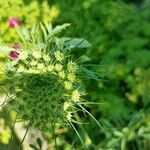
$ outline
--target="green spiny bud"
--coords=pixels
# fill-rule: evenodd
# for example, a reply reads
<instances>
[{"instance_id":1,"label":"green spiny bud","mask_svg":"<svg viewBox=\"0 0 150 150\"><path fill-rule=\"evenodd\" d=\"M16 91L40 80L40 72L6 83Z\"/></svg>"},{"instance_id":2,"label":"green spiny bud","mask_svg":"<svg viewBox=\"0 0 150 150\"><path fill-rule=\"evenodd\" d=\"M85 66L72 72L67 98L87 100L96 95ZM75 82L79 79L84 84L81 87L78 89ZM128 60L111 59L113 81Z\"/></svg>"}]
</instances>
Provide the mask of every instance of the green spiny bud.
<instances>
[{"instance_id":1,"label":"green spiny bud","mask_svg":"<svg viewBox=\"0 0 150 150\"><path fill-rule=\"evenodd\" d=\"M45 66L41 63L42 64L38 64L37 67L38 70L44 70Z\"/></svg>"},{"instance_id":2,"label":"green spiny bud","mask_svg":"<svg viewBox=\"0 0 150 150\"><path fill-rule=\"evenodd\" d=\"M57 71L61 71L63 67L62 65L58 63L58 64L55 65L55 70Z\"/></svg>"},{"instance_id":3,"label":"green spiny bud","mask_svg":"<svg viewBox=\"0 0 150 150\"><path fill-rule=\"evenodd\" d=\"M51 72L54 70L54 65L49 65L47 68L48 71Z\"/></svg>"},{"instance_id":4,"label":"green spiny bud","mask_svg":"<svg viewBox=\"0 0 150 150\"><path fill-rule=\"evenodd\" d=\"M71 61L70 61L67 66L68 71L71 72L75 72L77 70L77 66L76 63L75 63Z\"/></svg>"},{"instance_id":5,"label":"green spiny bud","mask_svg":"<svg viewBox=\"0 0 150 150\"><path fill-rule=\"evenodd\" d=\"M65 72L63 71L62 71L57 74L61 77L60 78L64 79L65 77Z\"/></svg>"},{"instance_id":6,"label":"green spiny bud","mask_svg":"<svg viewBox=\"0 0 150 150\"><path fill-rule=\"evenodd\" d=\"M55 56L56 60L61 62L64 58L63 52L62 54L60 51L56 51L58 52L55 52Z\"/></svg>"},{"instance_id":7,"label":"green spiny bud","mask_svg":"<svg viewBox=\"0 0 150 150\"><path fill-rule=\"evenodd\" d=\"M20 59L22 60L26 60L28 57L28 52L21 52L20 55Z\"/></svg>"},{"instance_id":8,"label":"green spiny bud","mask_svg":"<svg viewBox=\"0 0 150 150\"><path fill-rule=\"evenodd\" d=\"M63 108L65 112L70 106L70 103L66 102L64 102L64 108Z\"/></svg>"},{"instance_id":9,"label":"green spiny bud","mask_svg":"<svg viewBox=\"0 0 150 150\"><path fill-rule=\"evenodd\" d=\"M37 61L31 61L30 64L31 66L35 66L39 64L38 63Z\"/></svg>"},{"instance_id":10,"label":"green spiny bud","mask_svg":"<svg viewBox=\"0 0 150 150\"><path fill-rule=\"evenodd\" d=\"M67 76L68 80L72 82L75 81L76 76L72 73L69 73Z\"/></svg>"},{"instance_id":11,"label":"green spiny bud","mask_svg":"<svg viewBox=\"0 0 150 150\"><path fill-rule=\"evenodd\" d=\"M72 96L71 97L72 101L76 102L80 100L80 98L81 94L77 91L79 90L76 90L72 92Z\"/></svg>"},{"instance_id":12,"label":"green spiny bud","mask_svg":"<svg viewBox=\"0 0 150 150\"><path fill-rule=\"evenodd\" d=\"M33 50L32 54L35 59L38 59L42 57L40 52L34 51Z\"/></svg>"},{"instance_id":13,"label":"green spiny bud","mask_svg":"<svg viewBox=\"0 0 150 150\"><path fill-rule=\"evenodd\" d=\"M43 55L43 60L46 62L48 62L52 59L47 55Z\"/></svg>"},{"instance_id":14,"label":"green spiny bud","mask_svg":"<svg viewBox=\"0 0 150 150\"><path fill-rule=\"evenodd\" d=\"M68 121L71 121L72 117L72 116L71 112L68 112L66 117Z\"/></svg>"},{"instance_id":15,"label":"green spiny bud","mask_svg":"<svg viewBox=\"0 0 150 150\"><path fill-rule=\"evenodd\" d=\"M68 81L65 81L64 83L64 87L68 90L70 90L72 87L72 83Z\"/></svg>"}]
</instances>

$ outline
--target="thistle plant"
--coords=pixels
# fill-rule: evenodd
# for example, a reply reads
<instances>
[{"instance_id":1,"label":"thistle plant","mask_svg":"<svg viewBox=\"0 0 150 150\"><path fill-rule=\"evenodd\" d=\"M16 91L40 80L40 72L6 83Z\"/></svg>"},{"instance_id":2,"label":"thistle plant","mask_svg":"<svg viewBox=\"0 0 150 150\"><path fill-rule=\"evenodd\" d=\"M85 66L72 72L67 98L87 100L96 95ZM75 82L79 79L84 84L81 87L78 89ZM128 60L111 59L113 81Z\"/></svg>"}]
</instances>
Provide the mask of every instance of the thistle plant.
<instances>
[{"instance_id":1,"label":"thistle plant","mask_svg":"<svg viewBox=\"0 0 150 150\"><path fill-rule=\"evenodd\" d=\"M72 123L79 123L76 119L76 115L78 111L83 111L87 113L99 124L91 114L83 107L84 101L82 97L84 93L82 89L82 83L79 74L81 70L91 75L91 72L79 65L77 61L73 60L71 54L71 50L74 48L85 48L91 46L85 39L73 38L59 38L55 35L64 29L69 26L69 24L65 24L61 26L58 26L53 29L51 25L46 24L44 25L40 23L38 26L33 26L30 32L27 29L16 26L16 28L22 40L18 45L7 49L8 53L8 60L4 70L5 76L5 80L2 81L1 85L8 85L9 89L6 101L5 107L10 111L15 111L17 114L17 118L20 118L22 121L27 122L29 127L37 128L42 131L49 131L53 132L56 124L60 124L62 126L69 126L73 128L79 137L82 142L83 142L78 132Z\"/></svg>"}]
</instances>

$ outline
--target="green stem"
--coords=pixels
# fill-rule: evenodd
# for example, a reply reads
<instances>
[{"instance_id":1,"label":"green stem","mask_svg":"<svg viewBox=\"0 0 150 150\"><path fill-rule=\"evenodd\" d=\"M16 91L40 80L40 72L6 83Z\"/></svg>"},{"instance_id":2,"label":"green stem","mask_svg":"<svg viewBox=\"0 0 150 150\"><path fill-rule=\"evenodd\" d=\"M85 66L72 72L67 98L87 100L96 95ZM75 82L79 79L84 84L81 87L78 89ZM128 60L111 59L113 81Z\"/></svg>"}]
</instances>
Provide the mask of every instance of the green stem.
<instances>
[{"instance_id":1,"label":"green stem","mask_svg":"<svg viewBox=\"0 0 150 150\"><path fill-rule=\"evenodd\" d=\"M56 140L55 127L55 122L53 125L51 122L52 132L54 138L55 144L55 146L56 150L58 150L57 139Z\"/></svg>"},{"instance_id":2,"label":"green stem","mask_svg":"<svg viewBox=\"0 0 150 150\"><path fill-rule=\"evenodd\" d=\"M29 126L26 131L22 140L17 150L21 149L21 147L26 137L29 130Z\"/></svg>"},{"instance_id":3,"label":"green stem","mask_svg":"<svg viewBox=\"0 0 150 150\"><path fill-rule=\"evenodd\" d=\"M8 145L8 150L9 150L9 148L13 139L14 128L17 120L18 114L17 114L14 121L13 125L11 129L11 134L10 141Z\"/></svg>"}]
</instances>

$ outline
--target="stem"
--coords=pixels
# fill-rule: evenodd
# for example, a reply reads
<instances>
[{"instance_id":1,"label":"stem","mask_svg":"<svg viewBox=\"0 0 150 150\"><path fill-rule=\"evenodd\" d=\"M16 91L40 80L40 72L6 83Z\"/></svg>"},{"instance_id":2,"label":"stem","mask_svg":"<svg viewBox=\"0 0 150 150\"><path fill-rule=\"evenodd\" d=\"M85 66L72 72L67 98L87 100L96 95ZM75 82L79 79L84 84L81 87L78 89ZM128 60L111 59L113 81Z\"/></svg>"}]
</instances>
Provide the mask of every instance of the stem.
<instances>
[{"instance_id":1,"label":"stem","mask_svg":"<svg viewBox=\"0 0 150 150\"><path fill-rule=\"evenodd\" d=\"M79 104L76 104L85 112L95 121L105 134L109 137L110 135L102 126L90 112L89 112L83 107Z\"/></svg>"},{"instance_id":2,"label":"stem","mask_svg":"<svg viewBox=\"0 0 150 150\"><path fill-rule=\"evenodd\" d=\"M5 94L6 94L5 98L3 102L0 106L0 107L4 106L4 105L7 101L8 93L9 95L9 90L7 91L6 92L4 88L2 88Z\"/></svg>"},{"instance_id":3,"label":"stem","mask_svg":"<svg viewBox=\"0 0 150 150\"><path fill-rule=\"evenodd\" d=\"M86 130L85 129L82 124L78 124L78 125L85 134L85 137L88 137L90 140L91 142L91 139L88 134ZM77 113L75 113L76 120L79 122L81 121L80 118L79 118ZM84 139L86 140L86 138ZM86 142L87 141L85 141L85 142Z\"/></svg>"},{"instance_id":4,"label":"stem","mask_svg":"<svg viewBox=\"0 0 150 150\"><path fill-rule=\"evenodd\" d=\"M8 150L9 150L9 148L11 144L13 138L14 128L17 120L18 114L17 114L13 123L13 125L11 129L11 134L10 141L8 145Z\"/></svg>"},{"instance_id":5,"label":"stem","mask_svg":"<svg viewBox=\"0 0 150 150\"><path fill-rule=\"evenodd\" d=\"M58 148L56 136L54 126L55 128L55 122L53 125L51 122L52 131L53 137L54 135L55 146L56 150L58 150Z\"/></svg>"},{"instance_id":6,"label":"stem","mask_svg":"<svg viewBox=\"0 0 150 150\"><path fill-rule=\"evenodd\" d=\"M80 140L84 148L84 150L87 150L86 146L83 140L78 132L74 126L71 122L69 122L71 126L76 133Z\"/></svg>"},{"instance_id":7,"label":"stem","mask_svg":"<svg viewBox=\"0 0 150 150\"><path fill-rule=\"evenodd\" d=\"M17 150L21 149L21 147L25 139L29 129L29 126L26 131L22 140Z\"/></svg>"}]
</instances>

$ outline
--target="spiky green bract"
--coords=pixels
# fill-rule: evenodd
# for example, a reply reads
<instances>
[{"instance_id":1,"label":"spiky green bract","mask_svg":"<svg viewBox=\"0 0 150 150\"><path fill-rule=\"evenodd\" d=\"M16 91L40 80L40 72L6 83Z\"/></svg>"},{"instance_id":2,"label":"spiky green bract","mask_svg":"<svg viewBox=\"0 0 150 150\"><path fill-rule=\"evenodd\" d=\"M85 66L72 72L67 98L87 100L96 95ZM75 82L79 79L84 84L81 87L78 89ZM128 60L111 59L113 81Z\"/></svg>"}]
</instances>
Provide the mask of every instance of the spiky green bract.
<instances>
[{"instance_id":1,"label":"spiky green bract","mask_svg":"<svg viewBox=\"0 0 150 150\"><path fill-rule=\"evenodd\" d=\"M67 125L70 126L69 122L75 121L74 113L75 113L80 109L76 107L81 100L82 92L80 92L80 79L78 79L77 73L79 72L80 68L76 62L72 60L69 53L72 47L69 43L69 38L65 39L56 38L55 34L66 28L69 25L67 24L52 29L51 26L45 26L41 24L41 28L37 28L35 27L29 32L25 29L18 28L19 33L23 41L22 47L16 51L19 53L17 60L10 58L9 62L6 66L5 71L7 81L9 81L10 87L9 95L6 107L11 111L15 111L23 121L27 121L31 126L39 129L43 131L50 130L52 125L58 123L63 126Z\"/></svg>"}]
</instances>

